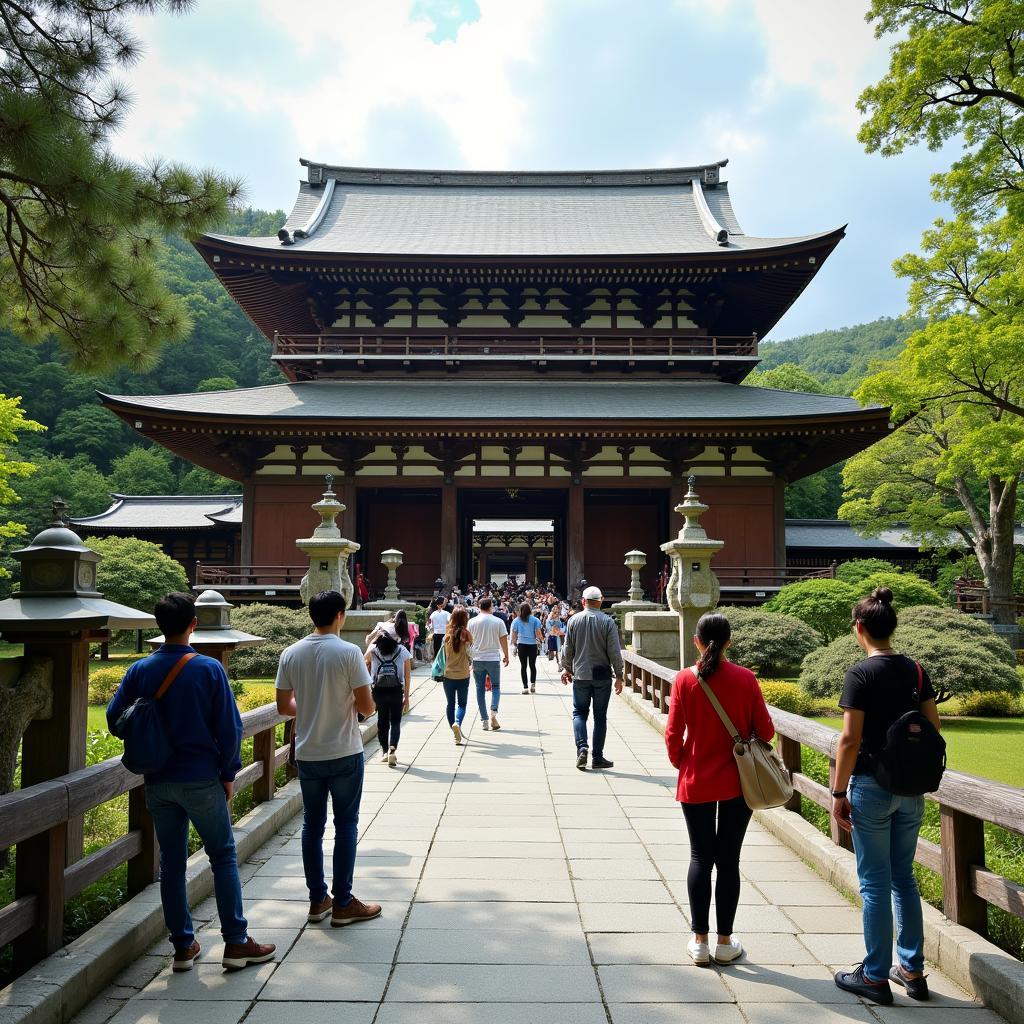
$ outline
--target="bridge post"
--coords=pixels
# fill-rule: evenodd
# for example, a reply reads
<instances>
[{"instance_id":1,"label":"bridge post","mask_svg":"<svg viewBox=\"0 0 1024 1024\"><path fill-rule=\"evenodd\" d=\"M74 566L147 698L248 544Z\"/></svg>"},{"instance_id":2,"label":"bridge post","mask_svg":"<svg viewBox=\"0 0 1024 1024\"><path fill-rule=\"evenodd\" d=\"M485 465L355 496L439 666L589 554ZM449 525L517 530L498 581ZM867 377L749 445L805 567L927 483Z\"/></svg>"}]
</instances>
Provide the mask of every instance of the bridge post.
<instances>
[{"instance_id":1,"label":"bridge post","mask_svg":"<svg viewBox=\"0 0 1024 1024\"><path fill-rule=\"evenodd\" d=\"M780 734L778 738L778 751L785 766L792 776L802 772L802 746L799 741L787 736ZM784 805L787 810L795 811L799 813L801 809L801 795L795 789L793 795Z\"/></svg>"},{"instance_id":2,"label":"bridge post","mask_svg":"<svg viewBox=\"0 0 1024 1024\"><path fill-rule=\"evenodd\" d=\"M971 881L971 866L985 866L984 821L940 803L940 825L944 914L951 920L983 935L987 935L987 902L973 891Z\"/></svg>"}]
</instances>

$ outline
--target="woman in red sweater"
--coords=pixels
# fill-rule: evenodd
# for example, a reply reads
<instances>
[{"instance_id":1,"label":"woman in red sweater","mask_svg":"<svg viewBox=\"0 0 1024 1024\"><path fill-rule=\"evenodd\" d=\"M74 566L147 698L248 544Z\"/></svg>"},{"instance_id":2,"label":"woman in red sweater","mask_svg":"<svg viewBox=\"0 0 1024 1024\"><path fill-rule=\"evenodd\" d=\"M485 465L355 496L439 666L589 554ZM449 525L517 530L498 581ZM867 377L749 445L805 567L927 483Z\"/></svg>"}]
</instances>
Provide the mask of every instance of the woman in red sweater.
<instances>
[{"instance_id":1,"label":"woman in red sweater","mask_svg":"<svg viewBox=\"0 0 1024 1024\"><path fill-rule=\"evenodd\" d=\"M708 965L712 958L709 942L709 917L712 889L712 868L717 867L715 898L718 933L713 959L722 965L740 958L744 949L732 932L740 889L739 858L751 812L744 800L730 736L699 682L698 673L713 692L742 736L772 740L775 731L754 673L727 661L724 655L730 644L731 628L725 615L709 612L698 621L694 642L701 656L695 669L683 669L674 680L665 738L669 759L679 772L677 798L681 803L691 844L691 857L687 880L693 936L686 948L696 965Z\"/></svg>"}]
</instances>

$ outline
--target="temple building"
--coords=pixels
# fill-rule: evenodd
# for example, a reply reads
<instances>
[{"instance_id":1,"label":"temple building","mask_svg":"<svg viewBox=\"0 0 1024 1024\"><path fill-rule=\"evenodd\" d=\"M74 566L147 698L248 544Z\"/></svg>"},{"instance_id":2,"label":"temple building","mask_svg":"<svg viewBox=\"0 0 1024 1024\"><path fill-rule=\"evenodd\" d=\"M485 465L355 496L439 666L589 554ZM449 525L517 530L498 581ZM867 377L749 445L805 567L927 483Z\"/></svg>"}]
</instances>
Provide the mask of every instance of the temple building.
<instances>
[{"instance_id":1,"label":"temple building","mask_svg":"<svg viewBox=\"0 0 1024 1024\"><path fill-rule=\"evenodd\" d=\"M359 556L375 587L384 585L378 552L395 546L405 553L400 576L403 593L429 594L436 578L465 585L482 567L473 521L552 525L532 561L567 593L581 577L624 589L623 553L636 547L650 554L643 584L652 593L661 568L658 547L678 527L671 514L692 471L710 508L703 525L726 544L715 565L732 568L785 566L784 486L862 450L890 430L888 409L860 407L853 399L754 388L741 383L758 362L758 343L800 295L843 236L843 229L785 239L746 236L733 212L721 162L685 168L578 172L465 172L362 169L302 161L307 171L291 214L276 237L202 236L195 245L224 286L266 338L288 383L234 391L146 397L103 395L103 402L134 429L188 460L238 481L243 495L237 569L251 577L297 562L294 539L310 529L310 508L329 472L345 506L343 533L363 546Z\"/></svg>"}]
</instances>

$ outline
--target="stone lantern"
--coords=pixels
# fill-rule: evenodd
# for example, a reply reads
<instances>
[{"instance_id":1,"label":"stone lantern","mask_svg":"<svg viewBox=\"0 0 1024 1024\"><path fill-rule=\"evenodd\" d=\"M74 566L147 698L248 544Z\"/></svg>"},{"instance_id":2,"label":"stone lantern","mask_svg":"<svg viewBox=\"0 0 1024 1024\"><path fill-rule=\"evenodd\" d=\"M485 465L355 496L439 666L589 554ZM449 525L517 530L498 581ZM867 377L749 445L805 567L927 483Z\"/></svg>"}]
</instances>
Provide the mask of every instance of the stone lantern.
<instances>
[{"instance_id":1,"label":"stone lantern","mask_svg":"<svg viewBox=\"0 0 1024 1024\"><path fill-rule=\"evenodd\" d=\"M717 606L720 593L719 581L712 571L710 564L713 557L724 546L725 542L709 539L699 520L709 507L701 503L695 489L696 479L692 474L688 479L688 490L682 503L674 509L684 516L684 524L677 537L661 545L661 550L672 558L672 570L667 589L667 598L670 609L679 615L680 663L684 668L696 662L696 652L692 640L697 622L701 615Z\"/></svg>"},{"instance_id":2,"label":"stone lantern","mask_svg":"<svg viewBox=\"0 0 1024 1024\"><path fill-rule=\"evenodd\" d=\"M382 600L367 603L364 607L369 610L377 610L394 611L403 610L410 611L417 607L413 603L402 600L397 581L397 570L402 565L404 557L403 552L392 548L381 552L381 563L388 570L388 577Z\"/></svg>"},{"instance_id":3,"label":"stone lantern","mask_svg":"<svg viewBox=\"0 0 1024 1024\"><path fill-rule=\"evenodd\" d=\"M152 614L104 599L96 588L96 567L102 556L85 546L79 536L64 524L65 502L57 500L53 502L54 521L26 547L12 553L21 565L21 585L11 598L0 601L0 634L6 642L24 644L23 676L43 666L50 681L51 695L40 716L29 722L22 741L22 784L24 788L86 767L89 644L108 641L111 630L149 628L156 624ZM46 835L18 843L16 875L21 882L23 860L27 864L46 859L38 843L47 843ZM68 821L65 858L69 864L81 857L83 836L81 816ZM27 880L32 874L30 866L23 874ZM7 738L17 741L12 732Z\"/></svg>"},{"instance_id":4,"label":"stone lantern","mask_svg":"<svg viewBox=\"0 0 1024 1024\"><path fill-rule=\"evenodd\" d=\"M628 593L628 600L634 602L643 600L643 592L640 579L640 571L646 566L647 560L645 552L634 549L625 554L624 565L631 570L631 581Z\"/></svg>"},{"instance_id":5,"label":"stone lantern","mask_svg":"<svg viewBox=\"0 0 1024 1024\"><path fill-rule=\"evenodd\" d=\"M640 579L640 572L647 562L647 557L645 552L634 549L625 553L624 563L631 573L631 580L627 600L613 604L610 609L620 625L623 643L627 645L633 643L633 617L635 613L655 612L661 609L662 605L645 600Z\"/></svg>"},{"instance_id":6,"label":"stone lantern","mask_svg":"<svg viewBox=\"0 0 1024 1024\"><path fill-rule=\"evenodd\" d=\"M255 646L266 642L265 638L232 628L230 620L230 610L233 606L216 590L206 590L199 595L195 602L197 625L189 641L190 645L200 653L218 659L227 670L231 651L241 648ZM156 647L164 642L164 636L149 639L150 646Z\"/></svg>"}]
</instances>

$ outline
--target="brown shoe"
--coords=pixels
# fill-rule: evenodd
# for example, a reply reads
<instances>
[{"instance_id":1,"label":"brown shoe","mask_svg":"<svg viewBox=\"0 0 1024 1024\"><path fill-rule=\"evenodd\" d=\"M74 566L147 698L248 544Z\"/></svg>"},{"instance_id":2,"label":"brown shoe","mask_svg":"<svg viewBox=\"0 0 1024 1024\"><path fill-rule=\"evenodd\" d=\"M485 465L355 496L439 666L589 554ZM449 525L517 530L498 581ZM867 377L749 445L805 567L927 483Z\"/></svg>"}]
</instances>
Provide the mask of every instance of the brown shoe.
<instances>
[{"instance_id":1,"label":"brown shoe","mask_svg":"<svg viewBox=\"0 0 1024 1024\"><path fill-rule=\"evenodd\" d=\"M201 947L199 942L194 940L190 946L184 949L176 949L173 956L172 969L175 972L185 972L191 970L195 961L199 958L201 951Z\"/></svg>"},{"instance_id":2,"label":"brown shoe","mask_svg":"<svg viewBox=\"0 0 1024 1024\"><path fill-rule=\"evenodd\" d=\"M317 923L322 921L328 917L332 912L333 902L329 895L319 902L311 902L307 918L308 923Z\"/></svg>"},{"instance_id":3,"label":"brown shoe","mask_svg":"<svg viewBox=\"0 0 1024 1024\"><path fill-rule=\"evenodd\" d=\"M229 943L225 945L222 965L225 970L233 971L242 969L251 964L260 964L272 960L277 947L273 944L259 944L251 937L247 937L245 944Z\"/></svg>"},{"instance_id":4,"label":"brown shoe","mask_svg":"<svg viewBox=\"0 0 1024 1024\"><path fill-rule=\"evenodd\" d=\"M353 896L348 904L342 907L335 905L332 912L331 921L332 928L371 920L382 915L382 906L374 903L366 904Z\"/></svg>"}]
</instances>

